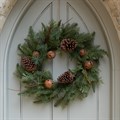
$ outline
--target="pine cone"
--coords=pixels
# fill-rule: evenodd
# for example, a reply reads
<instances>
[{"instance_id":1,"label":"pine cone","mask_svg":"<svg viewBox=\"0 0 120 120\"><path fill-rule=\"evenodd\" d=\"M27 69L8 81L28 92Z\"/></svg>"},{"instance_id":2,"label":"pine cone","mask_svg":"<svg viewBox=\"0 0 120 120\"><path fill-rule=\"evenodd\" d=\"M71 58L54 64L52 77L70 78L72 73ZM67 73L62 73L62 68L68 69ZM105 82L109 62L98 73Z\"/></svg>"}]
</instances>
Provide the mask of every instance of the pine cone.
<instances>
[{"instance_id":1,"label":"pine cone","mask_svg":"<svg viewBox=\"0 0 120 120\"><path fill-rule=\"evenodd\" d=\"M66 51L70 51L69 52L74 50L77 46L77 42L75 40L71 39L63 39L61 42L60 46L62 50Z\"/></svg>"},{"instance_id":2,"label":"pine cone","mask_svg":"<svg viewBox=\"0 0 120 120\"><path fill-rule=\"evenodd\" d=\"M65 84L72 83L74 79L74 75L69 71L64 72L62 75L59 76L57 80L58 80L58 84L59 83Z\"/></svg>"},{"instance_id":3,"label":"pine cone","mask_svg":"<svg viewBox=\"0 0 120 120\"><path fill-rule=\"evenodd\" d=\"M36 70L37 68L37 67L31 59L27 56L23 56L22 58L21 56L21 64L24 69L29 72L32 72Z\"/></svg>"}]
</instances>

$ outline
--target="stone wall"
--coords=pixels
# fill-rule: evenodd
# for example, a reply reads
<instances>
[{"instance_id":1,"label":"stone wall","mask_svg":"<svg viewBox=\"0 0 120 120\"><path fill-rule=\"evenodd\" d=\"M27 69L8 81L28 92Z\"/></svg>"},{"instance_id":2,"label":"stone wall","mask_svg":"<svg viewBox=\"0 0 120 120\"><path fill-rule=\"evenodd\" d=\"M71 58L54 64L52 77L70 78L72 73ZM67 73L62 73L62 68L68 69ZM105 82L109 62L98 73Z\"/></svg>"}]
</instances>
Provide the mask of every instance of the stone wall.
<instances>
[{"instance_id":1,"label":"stone wall","mask_svg":"<svg viewBox=\"0 0 120 120\"><path fill-rule=\"evenodd\" d=\"M113 21L119 36L120 38L120 0L101 0L105 6L109 13Z\"/></svg>"},{"instance_id":2,"label":"stone wall","mask_svg":"<svg viewBox=\"0 0 120 120\"><path fill-rule=\"evenodd\" d=\"M119 36L120 36L120 0L101 0L101 1L104 5L108 11L112 19L117 31ZM0 0L0 31L2 30L3 26L8 15L11 10L15 4L17 0Z\"/></svg>"},{"instance_id":3,"label":"stone wall","mask_svg":"<svg viewBox=\"0 0 120 120\"><path fill-rule=\"evenodd\" d=\"M0 32L2 30L3 26L8 15L15 4L17 0L0 0Z\"/></svg>"}]
</instances>

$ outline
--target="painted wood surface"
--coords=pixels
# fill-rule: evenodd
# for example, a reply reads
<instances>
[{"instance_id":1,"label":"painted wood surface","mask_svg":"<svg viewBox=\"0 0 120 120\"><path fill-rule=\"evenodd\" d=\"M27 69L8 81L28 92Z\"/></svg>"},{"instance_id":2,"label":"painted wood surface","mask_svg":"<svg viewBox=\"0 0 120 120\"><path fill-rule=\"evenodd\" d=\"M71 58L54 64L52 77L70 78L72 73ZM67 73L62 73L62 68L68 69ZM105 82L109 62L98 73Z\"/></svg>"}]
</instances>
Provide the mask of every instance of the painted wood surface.
<instances>
[{"instance_id":1,"label":"painted wood surface","mask_svg":"<svg viewBox=\"0 0 120 120\"><path fill-rule=\"evenodd\" d=\"M19 19L20 21L17 26L15 31L12 31L13 35L10 40L9 46L7 51L6 66L6 79L7 83L6 88L7 86L6 96L7 100L6 101L6 119L9 120L110 120L111 118L111 96L111 78L110 69L111 67L109 59L106 56L101 62L100 70L101 69L100 74L102 77L104 84L97 88L95 93L90 92L89 96L83 101L79 101L77 100L72 103L66 108L64 110L59 107L55 108L52 103L44 104L34 104L32 98L19 96L17 95L22 88L21 87L19 82L13 73L14 73L16 68L16 62L17 64L20 60L17 54L17 45L24 42L24 39L27 35L29 26L33 26L34 30L37 31L41 28L41 22L46 23L46 24L52 19L56 20L60 20L64 23L70 19L70 23L75 22L79 24L81 32L91 32L96 31L95 44L100 44L102 48L108 51L108 48L106 39L100 25L92 11L88 7L84 1L80 0L53 0L55 1L49 0L36 0L30 6L27 11L24 11L24 15ZM45 64L45 69L49 69L52 72L54 80L62 73L68 69L75 66L74 62L69 60L65 55L61 58L58 54L55 59ZM24 2L22 4L27 4L27 0Z\"/></svg>"}]
</instances>

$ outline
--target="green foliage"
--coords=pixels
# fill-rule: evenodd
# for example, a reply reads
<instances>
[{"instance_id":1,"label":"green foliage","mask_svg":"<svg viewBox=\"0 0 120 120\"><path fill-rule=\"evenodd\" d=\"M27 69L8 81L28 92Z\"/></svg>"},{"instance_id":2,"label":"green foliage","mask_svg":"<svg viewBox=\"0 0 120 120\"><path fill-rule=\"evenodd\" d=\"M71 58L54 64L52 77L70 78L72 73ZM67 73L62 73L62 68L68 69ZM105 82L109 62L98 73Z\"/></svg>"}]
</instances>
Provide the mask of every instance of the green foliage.
<instances>
[{"instance_id":1,"label":"green foliage","mask_svg":"<svg viewBox=\"0 0 120 120\"><path fill-rule=\"evenodd\" d=\"M45 26L42 22L42 25L43 33L45 37L44 41L46 45L47 43L48 47L48 50L57 50L57 48L58 48L60 43L59 39L61 34L60 25L61 24L60 21L57 23L55 21L51 21L49 24L49 26Z\"/></svg>"},{"instance_id":2,"label":"green foliage","mask_svg":"<svg viewBox=\"0 0 120 120\"><path fill-rule=\"evenodd\" d=\"M77 23L69 24L70 23L62 24L61 25L61 21L58 22L52 21L47 25L42 24L42 29L37 33L36 33L31 26L29 29L28 35L26 38L24 44L20 44L18 45L19 55L22 56L29 56L34 64L38 67L37 68L34 72L29 72L25 70L21 63L17 64L16 67L16 76L19 77L21 82L25 89L25 90L20 93L20 95L25 95L32 96L35 98L34 103L44 103L49 102L53 100L55 100L55 106L62 105L60 106L64 107L69 104L69 103L75 99L80 99L80 100L88 96L90 89L93 89L94 93L96 87L100 82L101 84L101 79L99 76L99 60L103 58L107 53L106 51L100 48L100 46L94 45L94 40L95 32L91 33L80 33L79 28ZM70 52L66 51L70 59L74 59L76 62L76 68L68 70L76 77L74 77L74 81L70 84L62 84L53 81L53 87L50 89L46 88L44 84L45 80L51 79L52 81L52 76L50 72L51 71L46 71L43 69L44 63L47 59L47 52L51 50L56 51L60 50L59 51L65 52L60 49L60 41L64 39L72 39L76 40L77 44L77 46L74 51ZM86 69L84 66L84 62L88 60L92 61L93 65L90 69ZM79 52L81 48L86 50L86 54L84 56L80 56ZM38 51L41 55L37 57L33 56L34 51Z\"/></svg>"}]
</instances>

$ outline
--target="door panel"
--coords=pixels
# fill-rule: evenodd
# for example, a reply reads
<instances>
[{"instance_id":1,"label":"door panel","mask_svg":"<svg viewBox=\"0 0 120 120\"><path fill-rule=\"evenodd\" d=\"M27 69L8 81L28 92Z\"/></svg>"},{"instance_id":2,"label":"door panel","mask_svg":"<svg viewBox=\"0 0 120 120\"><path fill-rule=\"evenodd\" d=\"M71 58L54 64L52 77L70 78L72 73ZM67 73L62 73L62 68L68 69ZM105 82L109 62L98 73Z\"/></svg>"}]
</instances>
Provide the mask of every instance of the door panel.
<instances>
[{"instance_id":1,"label":"door panel","mask_svg":"<svg viewBox=\"0 0 120 120\"><path fill-rule=\"evenodd\" d=\"M52 19L56 20L60 20L61 19L63 23L67 22L68 20L71 24L73 22L77 22L80 28L81 33L82 32L91 32L95 31L96 32L95 43L101 45L104 49L108 51L107 44L103 33L101 27L98 22L96 18L92 12L88 7L83 0L53 0L55 1L49 0L36 0L31 6L22 18L18 26L17 27L12 39L9 48L7 62L7 72L6 72L8 84L7 83L8 88L7 93L8 98L7 103L7 109L8 107L7 116L7 120L99 120L110 120L111 107L110 104L111 104L110 97L111 99L110 92L111 81L110 72L110 62L108 58L106 57L102 62L101 60L101 65L100 67L101 71L100 76L102 76L104 84L97 88L96 92L94 94L91 90L89 95L85 100L81 101L76 100L67 107L68 108L62 109L59 107L55 108L53 104L54 103L42 104L36 104L32 103L33 99L28 97L18 96L19 90L23 89L20 85L19 80L18 82L13 74L15 70L16 66L16 65L20 60L20 59L17 54L17 46L19 43L23 43L26 36L28 32L28 28L32 25L35 31L38 31L41 27L41 22L45 23L46 24ZM73 68L75 65L74 61L70 61L64 54L61 58L57 53L57 55L53 61L49 61L45 65L45 69L50 70L53 75L54 80L56 80L59 75L65 71L70 68Z\"/></svg>"}]
</instances>

